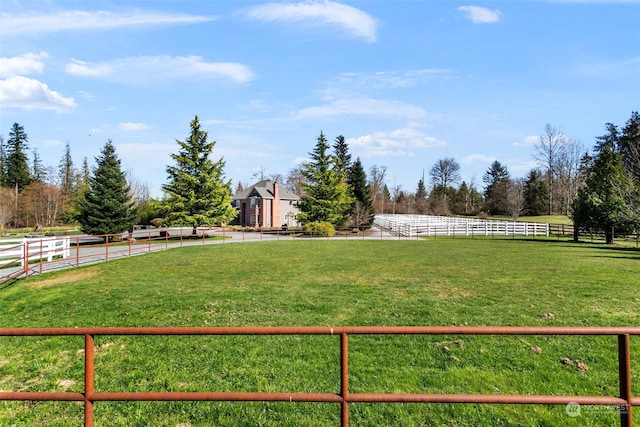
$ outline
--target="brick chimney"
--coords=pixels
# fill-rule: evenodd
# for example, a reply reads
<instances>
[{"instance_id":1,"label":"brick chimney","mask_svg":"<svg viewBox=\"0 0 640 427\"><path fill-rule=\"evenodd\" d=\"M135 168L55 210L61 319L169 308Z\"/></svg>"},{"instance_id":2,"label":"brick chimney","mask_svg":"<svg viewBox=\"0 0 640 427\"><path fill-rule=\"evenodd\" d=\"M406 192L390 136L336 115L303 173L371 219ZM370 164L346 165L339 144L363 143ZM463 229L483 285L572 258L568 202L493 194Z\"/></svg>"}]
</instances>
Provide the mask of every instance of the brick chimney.
<instances>
[{"instance_id":1,"label":"brick chimney","mask_svg":"<svg viewBox=\"0 0 640 427\"><path fill-rule=\"evenodd\" d=\"M272 216L271 214L272 219L271 224L272 222L272 227L281 228L282 224L281 214L280 210L281 206L279 191L279 186L277 182L273 182L273 196L274 196L272 204Z\"/></svg>"}]
</instances>

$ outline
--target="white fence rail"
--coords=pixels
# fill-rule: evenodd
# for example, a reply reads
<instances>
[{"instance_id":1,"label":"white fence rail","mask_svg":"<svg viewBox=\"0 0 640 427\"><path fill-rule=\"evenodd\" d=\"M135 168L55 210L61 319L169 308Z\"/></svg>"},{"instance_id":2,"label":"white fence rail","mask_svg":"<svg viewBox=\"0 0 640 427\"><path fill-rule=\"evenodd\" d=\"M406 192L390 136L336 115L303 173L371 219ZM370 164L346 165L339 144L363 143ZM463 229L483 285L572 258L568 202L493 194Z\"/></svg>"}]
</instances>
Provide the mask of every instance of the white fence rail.
<instances>
[{"instance_id":1,"label":"white fence rail","mask_svg":"<svg viewBox=\"0 0 640 427\"><path fill-rule=\"evenodd\" d=\"M26 238L22 239L0 240L0 268L9 265L19 263L23 269L27 266L28 262L34 260L45 260L50 263L55 256L60 256L64 259L69 257L70 241L69 237L44 237L40 238Z\"/></svg>"},{"instance_id":2,"label":"white fence rail","mask_svg":"<svg viewBox=\"0 0 640 427\"><path fill-rule=\"evenodd\" d=\"M515 222L453 217L421 215L396 215L376 215L375 220L376 225L400 237L463 236L549 236L549 224L543 223Z\"/></svg>"}]
</instances>

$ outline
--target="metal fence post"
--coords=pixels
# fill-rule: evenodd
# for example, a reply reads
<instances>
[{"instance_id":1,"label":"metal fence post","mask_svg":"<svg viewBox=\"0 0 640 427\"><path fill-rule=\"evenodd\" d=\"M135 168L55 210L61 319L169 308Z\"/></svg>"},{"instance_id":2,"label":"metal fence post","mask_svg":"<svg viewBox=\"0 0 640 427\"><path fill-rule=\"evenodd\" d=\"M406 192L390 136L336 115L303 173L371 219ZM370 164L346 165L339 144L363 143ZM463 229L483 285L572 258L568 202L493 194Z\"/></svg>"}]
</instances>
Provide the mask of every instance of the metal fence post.
<instances>
[{"instance_id":1,"label":"metal fence post","mask_svg":"<svg viewBox=\"0 0 640 427\"><path fill-rule=\"evenodd\" d=\"M342 399L341 408L341 427L348 427L349 423L348 402L349 395L348 386L348 337L347 333L342 333L340 336L340 349L341 371L341 395Z\"/></svg>"},{"instance_id":2,"label":"metal fence post","mask_svg":"<svg viewBox=\"0 0 640 427\"><path fill-rule=\"evenodd\" d=\"M93 427L93 402L90 398L94 391L94 337L90 334L85 334L85 366L84 379L85 383L84 388L84 427Z\"/></svg>"},{"instance_id":3,"label":"metal fence post","mask_svg":"<svg viewBox=\"0 0 640 427\"><path fill-rule=\"evenodd\" d=\"M625 334L623 335L618 335L618 363L619 371L620 393L620 397L626 401L626 408L620 408L620 413L621 427L632 427L632 399L631 378L630 355L630 334Z\"/></svg>"}]
</instances>

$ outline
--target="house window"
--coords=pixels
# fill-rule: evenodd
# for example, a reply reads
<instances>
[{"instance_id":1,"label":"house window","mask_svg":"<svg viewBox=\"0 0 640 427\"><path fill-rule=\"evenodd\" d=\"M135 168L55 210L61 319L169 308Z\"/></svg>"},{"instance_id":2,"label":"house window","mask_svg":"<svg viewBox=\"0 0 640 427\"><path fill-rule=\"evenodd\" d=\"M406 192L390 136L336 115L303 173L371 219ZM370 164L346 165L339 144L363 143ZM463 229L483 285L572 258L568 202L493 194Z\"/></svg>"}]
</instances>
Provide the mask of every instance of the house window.
<instances>
[{"instance_id":1,"label":"house window","mask_svg":"<svg viewBox=\"0 0 640 427\"><path fill-rule=\"evenodd\" d=\"M254 226L252 225L256 225L256 216L255 214L251 214L250 217L250 224L248 225Z\"/></svg>"},{"instance_id":2,"label":"house window","mask_svg":"<svg viewBox=\"0 0 640 427\"><path fill-rule=\"evenodd\" d=\"M250 200L250 208L256 208L254 207L258 206L258 198L254 197L251 197Z\"/></svg>"}]
</instances>

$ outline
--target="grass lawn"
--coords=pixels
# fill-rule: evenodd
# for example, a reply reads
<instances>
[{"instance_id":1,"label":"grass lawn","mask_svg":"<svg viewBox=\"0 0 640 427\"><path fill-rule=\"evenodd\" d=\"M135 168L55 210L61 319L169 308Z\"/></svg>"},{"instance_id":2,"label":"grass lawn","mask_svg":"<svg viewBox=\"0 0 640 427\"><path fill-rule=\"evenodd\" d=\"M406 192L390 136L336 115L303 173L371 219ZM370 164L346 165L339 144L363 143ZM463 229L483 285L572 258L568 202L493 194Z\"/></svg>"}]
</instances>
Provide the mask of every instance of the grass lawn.
<instances>
[{"instance_id":1,"label":"grass lawn","mask_svg":"<svg viewBox=\"0 0 640 427\"><path fill-rule=\"evenodd\" d=\"M436 239L412 241L286 241L187 247L34 277L0 290L0 324L4 327L326 325L505 325L640 326L640 252L636 249L540 240ZM554 337L350 336L350 392L355 393L485 393L618 395L616 337ZM101 337L96 340L96 391L228 391L339 392L338 337L309 337ZM339 405L303 403L128 402L95 404L96 426L339 426ZM619 414L607 408L584 408L580 417L570 418L561 406L384 404L350 404L351 426L618 426ZM0 391L82 391L83 337L37 338L0 338ZM82 406L76 403L0 402L0 426L81 426ZM631 338L635 396L640 394L640 339ZM561 358L569 358L574 364L561 363Z\"/></svg>"},{"instance_id":2,"label":"grass lawn","mask_svg":"<svg viewBox=\"0 0 640 427\"><path fill-rule=\"evenodd\" d=\"M541 216L520 216L518 221L531 222L543 223L556 224L562 224L569 225L573 224L573 223L570 217L563 215L545 215Z\"/></svg>"}]
</instances>

